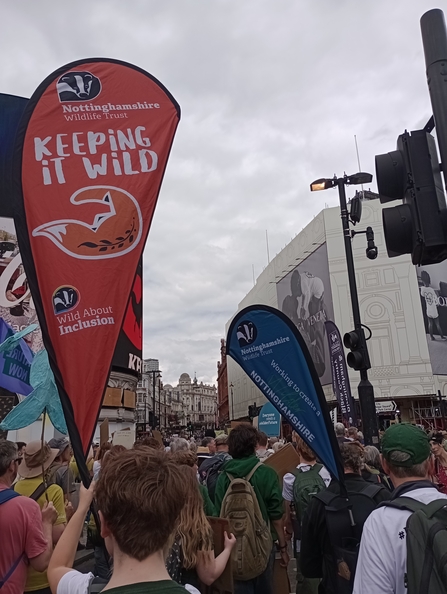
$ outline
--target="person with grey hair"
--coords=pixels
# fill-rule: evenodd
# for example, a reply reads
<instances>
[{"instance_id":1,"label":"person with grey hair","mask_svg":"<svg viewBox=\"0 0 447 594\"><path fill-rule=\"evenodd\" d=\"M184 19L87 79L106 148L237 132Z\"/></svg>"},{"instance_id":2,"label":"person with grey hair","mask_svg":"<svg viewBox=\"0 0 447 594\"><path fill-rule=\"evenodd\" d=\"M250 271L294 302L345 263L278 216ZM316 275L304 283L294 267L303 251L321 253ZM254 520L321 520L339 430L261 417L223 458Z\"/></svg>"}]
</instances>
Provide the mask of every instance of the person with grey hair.
<instances>
[{"instance_id":1,"label":"person with grey hair","mask_svg":"<svg viewBox=\"0 0 447 594\"><path fill-rule=\"evenodd\" d=\"M364 447L364 461L367 466L371 469L371 468L375 469L380 472L382 471L380 456L379 450L374 446L369 445Z\"/></svg>"},{"instance_id":2,"label":"person with grey hair","mask_svg":"<svg viewBox=\"0 0 447 594\"><path fill-rule=\"evenodd\" d=\"M404 423L391 426L386 430L382 440L382 465L384 470L390 477L395 488L390 505L378 507L366 520L361 541L354 586L353 594L406 594L415 584L407 585L407 521L411 515L410 499L415 499L415 506L419 508L421 503L427 505L439 499L445 499L447 505L447 495L440 493L430 479L435 469L429 439L424 431L413 425ZM407 509L399 509L399 504L406 502Z\"/></svg>"},{"instance_id":3,"label":"person with grey hair","mask_svg":"<svg viewBox=\"0 0 447 594\"><path fill-rule=\"evenodd\" d=\"M183 438L179 437L173 439L170 443L170 452L173 453L180 451L188 451L189 449L189 444L187 440Z\"/></svg>"},{"instance_id":4,"label":"person with grey hair","mask_svg":"<svg viewBox=\"0 0 447 594\"><path fill-rule=\"evenodd\" d=\"M343 423L337 422L334 427L335 432L337 440L339 444L348 442L351 440L348 440L345 436L345 427Z\"/></svg>"},{"instance_id":5,"label":"person with grey hair","mask_svg":"<svg viewBox=\"0 0 447 594\"><path fill-rule=\"evenodd\" d=\"M53 550L52 533L52 527L58 516L57 512L52 502L45 504L41 510L38 504L31 498L19 496L11 487L17 476L20 458L16 444L6 440L0 440L0 532L2 536L0 562L0 582L2 590L5 594L23 594L27 578L27 569L29 564L34 570L41 572L46 571Z\"/></svg>"}]
</instances>

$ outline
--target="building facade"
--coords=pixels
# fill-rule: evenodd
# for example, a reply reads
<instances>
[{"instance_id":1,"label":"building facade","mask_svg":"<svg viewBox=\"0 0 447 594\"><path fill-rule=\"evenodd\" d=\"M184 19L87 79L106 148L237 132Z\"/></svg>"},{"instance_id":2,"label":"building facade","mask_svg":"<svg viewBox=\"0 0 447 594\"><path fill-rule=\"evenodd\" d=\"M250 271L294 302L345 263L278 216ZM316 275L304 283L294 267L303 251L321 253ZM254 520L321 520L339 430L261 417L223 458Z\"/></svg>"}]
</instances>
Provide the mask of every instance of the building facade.
<instances>
[{"instance_id":1,"label":"building facade","mask_svg":"<svg viewBox=\"0 0 447 594\"><path fill-rule=\"evenodd\" d=\"M371 362L369 377L374 389L380 426L384 427L398 418L428 427L441 428L444 422L439 397L447 393L447 322L447 263L419 268L412 264L410 256L388 258L382 228L382 205L377 200L363 200L363 215L357 229L373 228L379 253L376 260L367 259L365 235L358 235L353 240L353 251L362 322L372 333L368 345ZM331 407L336 405L331 383L331 373L324 319L333 319L342 335L354 329L339 207L323 210L274 258L257 279L254 287L239 304L239 310L251 304L266 304L282 310L299 328L312 354L327 399ZM261 405L266 401L262 394L230 357L227 362L228 381L233 387L234 419L246 417L249 404ZM352 394L357 398L358 373L349 369ZM429 317L440 319L441 329ZM378 197L368 192L369 197Z\"/></svg>"},{"instance_id":2,"label":"building facade","mask_svg":"<svg viewBox=\"0 0 447 594\"><path fill-rule=\"evenodd\" d=\"M208 428L215 428L217 421L217 391L215 386L197 382L197 377L192 380L188 373L184 373L180 376L177 387L170 384L162 385L158 359L143 359L141 378L138 384L137 393L137 421L140 432L147 431L154 426L162 429L177 430L191 426L196 429L203 427ZM154 406L155 404L155 426L153 416Z\"/></svg>"}]
</instances>

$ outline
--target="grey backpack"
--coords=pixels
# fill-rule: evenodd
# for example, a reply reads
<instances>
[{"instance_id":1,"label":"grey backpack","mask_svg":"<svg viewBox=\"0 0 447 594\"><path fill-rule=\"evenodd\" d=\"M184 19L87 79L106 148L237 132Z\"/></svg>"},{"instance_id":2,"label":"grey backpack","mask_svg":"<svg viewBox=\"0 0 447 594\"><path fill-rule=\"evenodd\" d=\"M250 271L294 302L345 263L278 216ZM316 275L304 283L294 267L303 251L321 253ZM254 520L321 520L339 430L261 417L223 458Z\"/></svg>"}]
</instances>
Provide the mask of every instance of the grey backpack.
<instances>
[{"instance_id":1,"label":"grey backpack","mask_svg":"<svg viewBox=\"0 0 447 594\"><path fill-rule=\"evenodd\" d=\"M445 594L447 590L447 498L437 499L428 504L424 504L412 498L403 496L391 501L382 502L381 506L391 507L412 512L406 524L407 562L407 572L405 576L405 584L407 588L408 594Z\"/></svg>"}]
</instances>

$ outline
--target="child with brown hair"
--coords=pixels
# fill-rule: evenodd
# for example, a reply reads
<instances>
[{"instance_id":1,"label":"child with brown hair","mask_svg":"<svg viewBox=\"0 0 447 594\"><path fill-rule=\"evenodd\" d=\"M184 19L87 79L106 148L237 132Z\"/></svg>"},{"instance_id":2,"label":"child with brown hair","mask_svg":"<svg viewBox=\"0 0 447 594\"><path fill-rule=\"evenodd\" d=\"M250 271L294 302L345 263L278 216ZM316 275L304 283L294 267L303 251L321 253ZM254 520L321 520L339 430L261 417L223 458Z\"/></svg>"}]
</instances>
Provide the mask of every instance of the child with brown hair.
<instances>
[{"instance_id":1,"label":"child with brown hair","mask_svg":"<svg viewBox=\"0 0 447 594\"><path fill-rule=\"evenodd\" d=\"M113 562L113 573L104 591L109 590L115 594L184 594L186 589L171 580L166 570L164 553L177 524L180 513L188 498L185 488L185 473L162 452L146 448L142 450L128 450L110 455L100 474L95 493L101 524L101 533ZM91 483L90 490L81 489L79 506L54 550L48 571L48 577L53 594L87 594L92 574L84 574L72 569L78 540L86 514L94 497L95 483Z\"/></svg>"}]
</instances>

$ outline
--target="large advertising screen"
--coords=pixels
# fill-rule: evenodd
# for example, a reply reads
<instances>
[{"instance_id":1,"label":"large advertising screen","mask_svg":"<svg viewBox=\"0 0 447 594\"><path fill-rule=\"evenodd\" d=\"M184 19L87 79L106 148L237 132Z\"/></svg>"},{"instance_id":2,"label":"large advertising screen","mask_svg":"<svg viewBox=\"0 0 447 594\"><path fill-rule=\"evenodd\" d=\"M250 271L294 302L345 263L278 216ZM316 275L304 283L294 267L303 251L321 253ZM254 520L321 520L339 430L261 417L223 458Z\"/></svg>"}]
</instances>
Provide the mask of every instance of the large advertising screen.
<instances>
[{"instance_id":1,"label":"large advertising screen","mask_svg":"<svg viewBox=\"0 0 447 594\"><path fill-rule=\"evenodd\" d=\"M433 374L442 375L447 375L447 260L441 263L425 266L416 267L422 311L429 353Z\"/></svg>"},{"instance_id":2,"label":"large advertising screen","mask_svg":"<svg viewBox=\"0 0 447 594\"><path fill-rule=\"evenodd\" d=\"M299 330L305 341L313 360L314 364L322 385L332 384L330 356L325 331L324 321L329 320L334 320L334 315L328 263L327 245L323 244L277 283L277 290L278 308L292 320Z\"/></svg>"}]
</instances>

